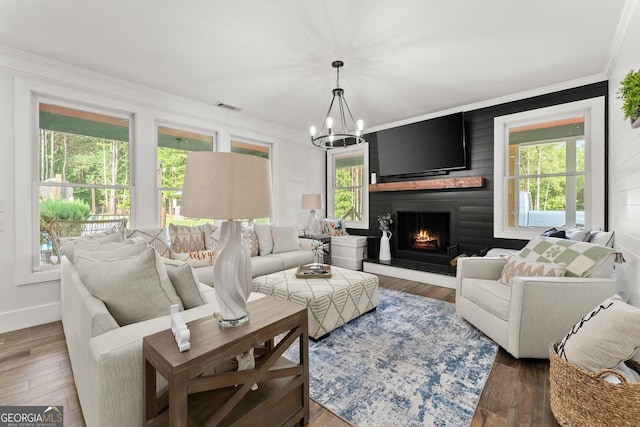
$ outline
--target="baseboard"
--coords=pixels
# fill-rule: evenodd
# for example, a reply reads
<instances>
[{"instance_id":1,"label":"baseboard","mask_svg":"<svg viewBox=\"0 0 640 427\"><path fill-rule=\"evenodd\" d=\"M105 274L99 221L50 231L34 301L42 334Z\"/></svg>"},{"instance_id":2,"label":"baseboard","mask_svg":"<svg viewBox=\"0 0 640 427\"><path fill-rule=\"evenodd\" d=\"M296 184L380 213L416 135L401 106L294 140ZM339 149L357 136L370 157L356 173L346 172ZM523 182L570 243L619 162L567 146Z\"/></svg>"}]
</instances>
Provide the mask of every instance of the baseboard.
<instances>
[{"instance_id":1,"label":"baseboard","mask_svg":"<svg viewBox=\"0 0 640 427\"><path fill-rule=\"evenodd\" d=\"M8 312L0 313L0 333L8 332L61 320L61 303L58 302L49 304L12 311Z\"/></svg>"},{"instance_id":2,"label":"baseboard","mask_svg":"<svg viewBox=\"0 0 640 427\"><path fill-rule=\"evenodd\" d=\"M455 277L451 276L403 268L364 261L363 264L363 270L370 273L383 275L434 285L455 289L456 285L456 281Z\"/></svg>"}]
</instances>

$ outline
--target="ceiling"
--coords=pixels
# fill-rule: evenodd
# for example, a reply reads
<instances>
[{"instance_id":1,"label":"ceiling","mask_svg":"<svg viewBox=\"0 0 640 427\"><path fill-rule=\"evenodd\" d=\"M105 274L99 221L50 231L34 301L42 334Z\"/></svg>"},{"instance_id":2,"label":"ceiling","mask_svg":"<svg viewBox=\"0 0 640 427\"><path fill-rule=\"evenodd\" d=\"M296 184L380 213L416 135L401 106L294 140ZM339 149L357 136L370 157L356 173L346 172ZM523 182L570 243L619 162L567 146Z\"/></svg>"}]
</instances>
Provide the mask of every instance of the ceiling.
<instances>
[{"instance_id":1,"label":"ceiling","mask_svg":"<svg viewBox=\"0 0 640 427\"><path fill-rule=\"evenodd\" d=\"M439 0L183 0L121 0L99 1L67 0L2 0L0 7L0 45L16 49L209 104L225 103L242 109L239 114L272 122L299 131L321 123L329 104L336 77L330 62L337 59L345 61L339 80L353 115L364 120L368 128L568 82L606 77L626 0L489 0L485 1Z\"/></svg>"}]
</instances>

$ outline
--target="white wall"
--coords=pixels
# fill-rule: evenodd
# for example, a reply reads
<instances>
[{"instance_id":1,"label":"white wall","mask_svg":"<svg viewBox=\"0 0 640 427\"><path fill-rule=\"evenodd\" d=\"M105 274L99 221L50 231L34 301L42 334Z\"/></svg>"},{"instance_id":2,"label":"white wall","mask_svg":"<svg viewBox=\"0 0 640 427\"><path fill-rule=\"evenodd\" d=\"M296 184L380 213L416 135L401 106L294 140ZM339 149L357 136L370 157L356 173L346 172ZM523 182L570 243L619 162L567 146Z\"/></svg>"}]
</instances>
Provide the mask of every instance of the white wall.
<instances>
[{"instance_id":1,"label":"white wall","mask_svg":"<svg viewBox=\"0 0 640 427\"><path fill-rule=\"evenodd\" d=\"M19 248L26 246L21 242L30 241L20 224L30 223L21 200L31 194L32 180L28 164L16 164L15 158L24 159L24 144L32 143L29 131L34 116L21 107L29 102L28 94L31 90L67 98L72 101L100 105L106 102L110 107L133 113L133 142L135 197L137 209L132 216L132 227L156 227L157 218L155 198L155 158L156 120L218 132L218 150L228 151L231 137L245 138L272 144L274 212L273 221L280 224L295 224L301 229L305 228L308 212L301 209L301 197L303 193L323 193L325 185L325 152L309 144L306 132L293 132L267 123L245 118L242 114L231 112L100 75L21 53L0 48L0 143L2 155L0 159L0 333L60 319L60 290L58 273L43 274L40 279L24 280L20 267L30 262L28 256Z\"/></svg>"},{"instance_id":2,"label":"white wall","mask_svg":"<svg viewBox=\"0 0 640 427\"><path fill-rule=\"evenodd\" d=\"M616 59L610 71L609 82L609 179L609 228L615 231L615 247L624 253L627 263L617 267L617 275L620 289L635 305L640 306L640 137L640 129L632 129L628 120L624 120L621 110L621 101L616 98L620 80L632 69L636 70L640 69L640 7L635 7L628 15L628 29ZM632 2L634 6L638 3Z\"/></svg>"}]
</instances>

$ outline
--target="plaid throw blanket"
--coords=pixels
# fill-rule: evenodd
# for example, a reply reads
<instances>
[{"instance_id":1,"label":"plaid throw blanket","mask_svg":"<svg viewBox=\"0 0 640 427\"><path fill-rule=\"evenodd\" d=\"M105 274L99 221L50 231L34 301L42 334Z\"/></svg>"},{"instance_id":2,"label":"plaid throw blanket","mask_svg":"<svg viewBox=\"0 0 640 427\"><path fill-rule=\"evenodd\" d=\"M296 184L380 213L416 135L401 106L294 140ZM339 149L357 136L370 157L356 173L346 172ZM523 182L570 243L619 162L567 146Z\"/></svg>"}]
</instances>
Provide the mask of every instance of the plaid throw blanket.
<instances>
[{"instance_id":1,"label":"plaid throw blanket","mask_svg":"<svg viewBox=\"0 0 640 427\"><path fill-rule=\"evenodd\" d=\"M529 261L557 263L564 263L567 265L566 276L581 277L588 277L595 266L611 254L616 254L616 262L624 262L622 254L614 249L599 245L589 243L558 238L536 237L531 240L521 251L518 256Z\"/></svg>"}]
</instances>

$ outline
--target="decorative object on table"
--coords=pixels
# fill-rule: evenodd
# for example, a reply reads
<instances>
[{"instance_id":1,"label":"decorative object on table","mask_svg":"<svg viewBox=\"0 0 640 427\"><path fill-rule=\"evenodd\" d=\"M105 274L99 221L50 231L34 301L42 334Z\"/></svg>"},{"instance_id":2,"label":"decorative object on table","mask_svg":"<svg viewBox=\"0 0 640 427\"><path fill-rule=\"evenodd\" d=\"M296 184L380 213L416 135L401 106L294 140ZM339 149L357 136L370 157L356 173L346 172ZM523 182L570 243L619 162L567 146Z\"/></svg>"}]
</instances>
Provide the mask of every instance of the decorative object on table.
<instances>
[{"instance_id":1,"label":"decorative object on table","mask_svg":"<svg viewBox=\"0 0 640 427\"><path fill-rule=\"evenodd\" d=\"M312 235L318 235L322 234L322 230L320 222L316 214L316 209L320 209L323 208L323 202L321 194L302 194L302 209L308 209L310 210L308 222L308 228Z\"/></svg>"},{"instance_id":2,"label":"decorative object on table","mask_svg":"<svg viewBox=\"0 0 640 427\"><path fill-rule=\"evenodd\" d=\"M366 142L362 136L364 124L363 119L355 120L347 104L344 92L339 83L339 69L345 65L343 61L337 60L332 62L331 66L336 69L336 87L332 91L333 97L318 136L315 135L317 130L315 126L310 126L311 142L315 146L327 149L350 146L359 144ZM331 116L334 105L337 105L338 112L337 125L341 125L340 133L335 133L334 120ZM351 133L347 128L348 123L355 129ZM336 96L338 102L336 103Z\"/></svg>"},{"instance_id":3,"label":"decorative object on table","mask_svg":"<svg viewBox=\"0 0 640 427\"><path fill-rule=\"evenodd\" d=\"M331 265L325 264L319 264L313 263L299 266L295 274L297 278L332 278Z\"/></svg>"},{"instance_id":4,"label":"decorative object on table","mask_svg":"<svg viewBox=\"0 0 640 427\"><path fill-rule=\"evenodd\" d=\"M186 325L184 320L179 312L179 304L172 304L170 308L171 318L171 330L174 337L178 346L179 351L182 352L186 351L190 349L190 332Z\"/></svg>"},{"instance_id":5,"label":"decorative object on table","mask_svg":"<svg viewBox=\"0 0 640 427\"><path fill-rule=\"evenodd\" d=\"M387 213L383 215L378 215L379 228L382 232L382 236L380 245L379 256L379 261L391 261L390 242L389 240L393 236L390 230L390 226L393 222L392 218L390 213Z\"/></svg>"},{"instance_id":6,"label":"decorative object on table","mask_svg":"<svg viewBox=\"0 0 640 427\"><path fill-rule=\"evenodd\" d=\"M251 269L250 250L243 239L240 219L264 218L271 215L271 174L269 160L245 154L213 152L189 152L186 165L181 210L182 214L188 217L229 219L221 223L221 236L215 252L214 263L214 281L221 314L220 325L224 327L238 326L248 321L247 299L251 290Z\"/></svg>"},{"instance_id":7,"label":"decorative object on table","mask_svg":"<svg viewBox=\"0 0 640 427\"><path fill-rule=\"evenodd\" d=\"M629 118L631 123L632 128L636 128L640 127L640 72L632 70L630 70L621 82L617 94L617 98L623 100L622 110L625 119Z\"/></svg>"},{"instance_id":8,"label":"decorative object on table","mask_svg":"<svg viewBox=\"0 0 640 427\"><path fill-rule=\"evenodd\" d=\"M324 264L324 256L325 248L326 244L319 240L312 240L311 243L311 248L314 255L314 263L320 265Z\"/></svg>"},{"instance_id":9,"label":"decorative object on table","mask_svg":"<svg viewBox=\"0 0 640 427\"><path fill-rule=\"evenodd\" d=\"M250 350L235 357L238 364L238 371L254 369L255 367L254 348L251 348ZM251 391L257 391L258 387L257 383L254 383L251 387Z\"/></svg>"},{"instance_id":10,"label":"decorative object on table","mask_svg":"<svg viewBox=\"0 0 640 427\"><path fill-rule=\"evenodd\" d=\"M353 425L375 427L400 426L469 426L499 347L481 332L455 314L455 306L449 303L380 287L378 309L352 320L347 324L332 331L330 335L317 342L309 341L309 360L310 398ZM287 359L296 361L295 348L284 353Z\"/></svg>"}]
</instances>

